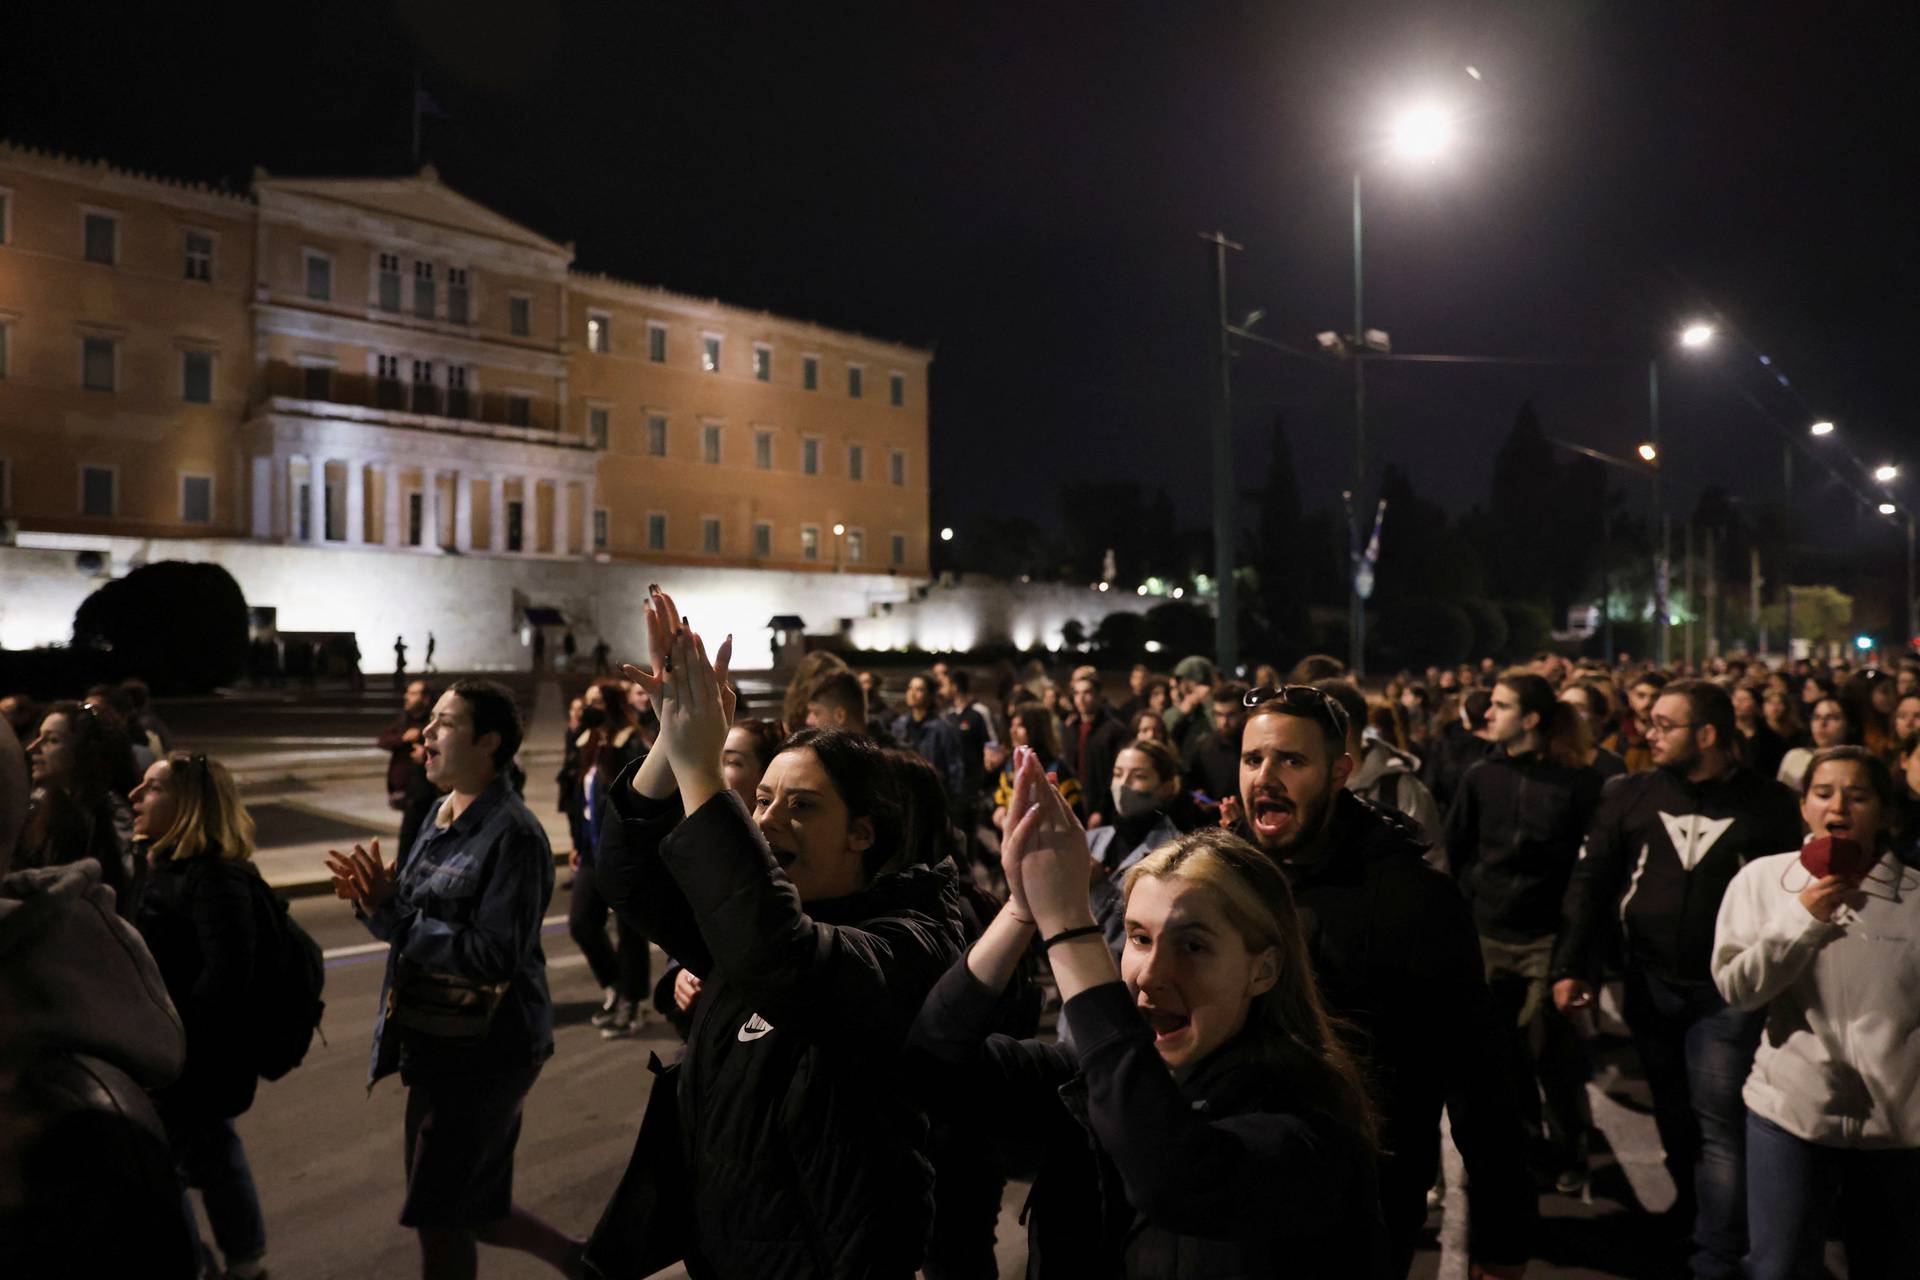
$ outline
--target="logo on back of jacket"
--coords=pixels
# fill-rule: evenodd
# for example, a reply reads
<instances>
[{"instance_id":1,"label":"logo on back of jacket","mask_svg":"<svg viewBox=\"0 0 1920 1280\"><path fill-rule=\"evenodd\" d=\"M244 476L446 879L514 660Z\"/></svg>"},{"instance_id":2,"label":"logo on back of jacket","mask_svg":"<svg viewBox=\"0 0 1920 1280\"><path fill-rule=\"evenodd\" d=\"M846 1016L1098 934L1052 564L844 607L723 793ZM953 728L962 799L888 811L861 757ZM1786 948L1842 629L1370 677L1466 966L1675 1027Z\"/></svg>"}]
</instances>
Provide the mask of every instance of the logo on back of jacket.
<instances>
[{"instance_id":1,"label":"logo on back of jacket","mask_svg":"<svg viewBox=\"0 0 1920 1280\"><path fill-rule=\"evenodd\" d=\"M771 1032L774 1028L755 1012L738 1030L737 1039L744 1043L756 1040Z\"/></svg>"}]
</instances>

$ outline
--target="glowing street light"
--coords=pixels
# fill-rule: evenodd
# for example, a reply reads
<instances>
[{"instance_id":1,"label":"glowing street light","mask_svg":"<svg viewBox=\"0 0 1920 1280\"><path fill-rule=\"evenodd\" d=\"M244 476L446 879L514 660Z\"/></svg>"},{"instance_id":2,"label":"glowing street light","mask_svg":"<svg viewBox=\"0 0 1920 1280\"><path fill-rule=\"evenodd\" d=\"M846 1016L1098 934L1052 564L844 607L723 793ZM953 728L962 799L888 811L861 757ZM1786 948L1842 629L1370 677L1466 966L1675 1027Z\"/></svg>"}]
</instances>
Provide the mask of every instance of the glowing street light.
<instances>
[{"instance_id":1,"label":"glowing street light","mask_svg":"<svg viewBox=\"0 0 1920 1280\"><path fill-rule=\"evenodd\" d=\"M1404 157L1420 160L1434 160L1447 148L1453 137L1453 123L1450 115L1434 104L1424 104L1404 112L1394 120L1391 132L1393 149Z\"/></svg>"},{"instance_id":2,"label":"glowing street light","mask_svg":"<svg viewBox=\"0 0 1920 1280\"><path fill-rule=\"evenodd\" d=\"M1703 348L1712 342L1716 334L1716 329L1712 324L1704 322L1693 322L1684 327L1680 336L1681 345L1689 349L1698 349Z\"/></svg>"},{"instance_id":3,"label":"glowing street light","mask_svg":"<svg viewBox=\"0 0 1920 1280\"><path fill-rule=\"evenodd\" d=\"M1895 504L1891 502L1883 502L1878 505L1877 511L1884 516L1891 516L1897 514L1897 508Z\"/></svg>"},{"instance_id":4,"label":"glowing street light","mask_svg":"<svg viewBox=\"0 0 1920 1280\"><path fill-rule=\"evenodd\" d=\"M1655 445L1649 442L1645 442L1638 445L1636 452L1641 459L1650 464L1656 463L1658 459L1658 451Z\"/></svg>"},{"instance_id":5,"label":"glowing street light","mask_svg":"<svg viewBox=\"0 0 1920 1280\"><path fill-rule=\"evenodd\" d=\"M1892 464L1882 464L1874 470L1873 476L1876 481L1883 484L1891 483L1899 477L1899 468Z\"/></svg>"},{"instance_id":6,"label":"glowing street light","mask_svg":"<svg viewBox=\"0 0 1920 1280\"><path fill-rule=\"evenodd\" d=\"M1816 437L1825 437L1831 435L1835 429L1834 422L1823 420L1812 423L1809 428L1810 434Z\"/></svg>"},{"instance_id":7,"label":"glowing street light","mask_svg":"<svg viewBox=\"0 0 1920 1280\"><path fill-rule=\"evenodd\" d=\"M954 530L950 527L943 527L940 532L940 540L944 542L951 542L954 537Z\"/></svg>"}]
</instances>

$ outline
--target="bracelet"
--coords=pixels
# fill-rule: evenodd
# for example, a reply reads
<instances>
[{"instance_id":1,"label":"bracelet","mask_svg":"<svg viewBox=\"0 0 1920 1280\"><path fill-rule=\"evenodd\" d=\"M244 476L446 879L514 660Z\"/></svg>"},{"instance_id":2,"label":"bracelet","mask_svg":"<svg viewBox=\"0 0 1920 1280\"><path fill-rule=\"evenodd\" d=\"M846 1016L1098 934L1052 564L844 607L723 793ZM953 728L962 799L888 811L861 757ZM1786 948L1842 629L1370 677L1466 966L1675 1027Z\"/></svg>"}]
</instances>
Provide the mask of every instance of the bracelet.
<instances>
[{"instance_id":1,"label":"bracelet","mask_svg":"<svg viewBox=\"0 0 1920 1280\"><path fill-rule=\"evenodd\" d=\"M1044 950L1050 950L1055 944L1081 937L1099 935L1103 933L1101 926L1095 924L1065 930L1045 939L1042 945Z\"/></svg>"}]
</instances>

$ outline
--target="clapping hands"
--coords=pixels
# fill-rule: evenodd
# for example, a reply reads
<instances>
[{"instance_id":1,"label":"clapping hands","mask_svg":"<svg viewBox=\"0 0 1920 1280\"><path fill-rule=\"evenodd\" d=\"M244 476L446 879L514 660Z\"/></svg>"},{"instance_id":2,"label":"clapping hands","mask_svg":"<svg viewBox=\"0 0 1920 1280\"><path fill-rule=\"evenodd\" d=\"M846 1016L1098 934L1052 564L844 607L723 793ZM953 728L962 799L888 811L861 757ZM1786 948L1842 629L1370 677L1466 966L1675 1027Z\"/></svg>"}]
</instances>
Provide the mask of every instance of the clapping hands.
<instances>
[{"instance_id":1,"label":"clapping hands","mask_svg":"<svg viewBox=\"0 0 1920 1280\"><path fill-rule=\"evenodd\" d=\"M1008 810L1007 834L1002 843L1002 864L1014 910L1033 921L1044 936L1093 923L1090 901L1091 862L1084 829L1045 772L1037 755L1028 747L1016 748L1013 796Z\"/></svg>"},{"instance_id":2,"label":"clapping hands","mask_svg":"<svg viewBox=\"0 0 1920 1280\"><path fill-rule=\"evenodd\" d=\"M714 659L710 660L702 638L690 629L669 595L653 587L645 608L652 670L626 664L622 670L644 690L657 709L661 728L653 749L665 757L679 786L689 814L725 787L720 772L722 752L732 717L733 695L726 681L732 646L731 634L722 641Z\"/></svg>"},{"instance_id":3,"label":"clapping hands","mask_svg":"<svg viewBox=\"0 0 1920 1280\"><path fill-rule=\"evenodd\" d=\"M329 850L326 860L336 898L353 902L362 912L372 912L382 906L393 897L397 887L397 864L386 864L382 858L378 838L371 842L370 849L355 844L351 854L342 854L336 850Z\"/></svg>"}]
</instances>

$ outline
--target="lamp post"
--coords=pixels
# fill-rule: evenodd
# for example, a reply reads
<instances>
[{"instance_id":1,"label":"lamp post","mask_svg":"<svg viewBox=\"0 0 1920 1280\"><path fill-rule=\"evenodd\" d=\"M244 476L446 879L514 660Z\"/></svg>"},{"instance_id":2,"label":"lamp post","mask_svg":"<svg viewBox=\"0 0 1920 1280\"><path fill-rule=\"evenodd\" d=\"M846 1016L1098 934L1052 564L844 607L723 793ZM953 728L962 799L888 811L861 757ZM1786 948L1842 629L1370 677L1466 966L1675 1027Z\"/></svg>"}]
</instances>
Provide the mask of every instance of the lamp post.
<instances>
[{"instance_id":1,"label":"lamp post","mask_svg":"<svg viewBox=\"0 0 1920 1280\"><path fill-rule=\"evenodd\" d=\"M1227 301L1226 252L1243 248L1219 231L1200 235L1214 247L1215 288L1218 312L1212 467L1213 528L1216 589L1216 653L1220 670L1230 675L1238 667L1237 606L1233 559L1238 507L1234 486L1231 405L1231 326Z\"/></svg>"},{"instance_id":2,"label":"lamp post","mask_svg":"<svg viewBox=\"0 0 1920 1280\"><path fill-rule=\"evenodd\" d=\"M1899 516L1904 519L1906 531L1906 555L1905 608L1906 634L1901 647L1903 653L1911 650L1915 636L1920 634L1920 611L1916 605L1915 522L1912 510L1902 508L1890 500L1879 503L1878 510L1881 515L1889 517ZM1891 463L1878 466L1873 473L1875 480L1883 486L1890 486L1900 478L1900 469Z\"/></svg>"},{"instance_id":3,"label":"lamp post","mask_svg":"<svg viewBox=\"0 0 1920 1280\"><path fill-rule=\"evenodd\" d=\"M1635 449L1641 465L1637 465L1628 459L1548 435L1548 443L1619 469L1632 473L1647 468L1657 485L1658 475L1658 450L1651 442L1642 443ZM1603 606L1602 610L1604 658L1610 668L1613 662L1614 650L1611 611L1611 523L1603 493L1602 520Z\"/></svg>"}]
</instances>

